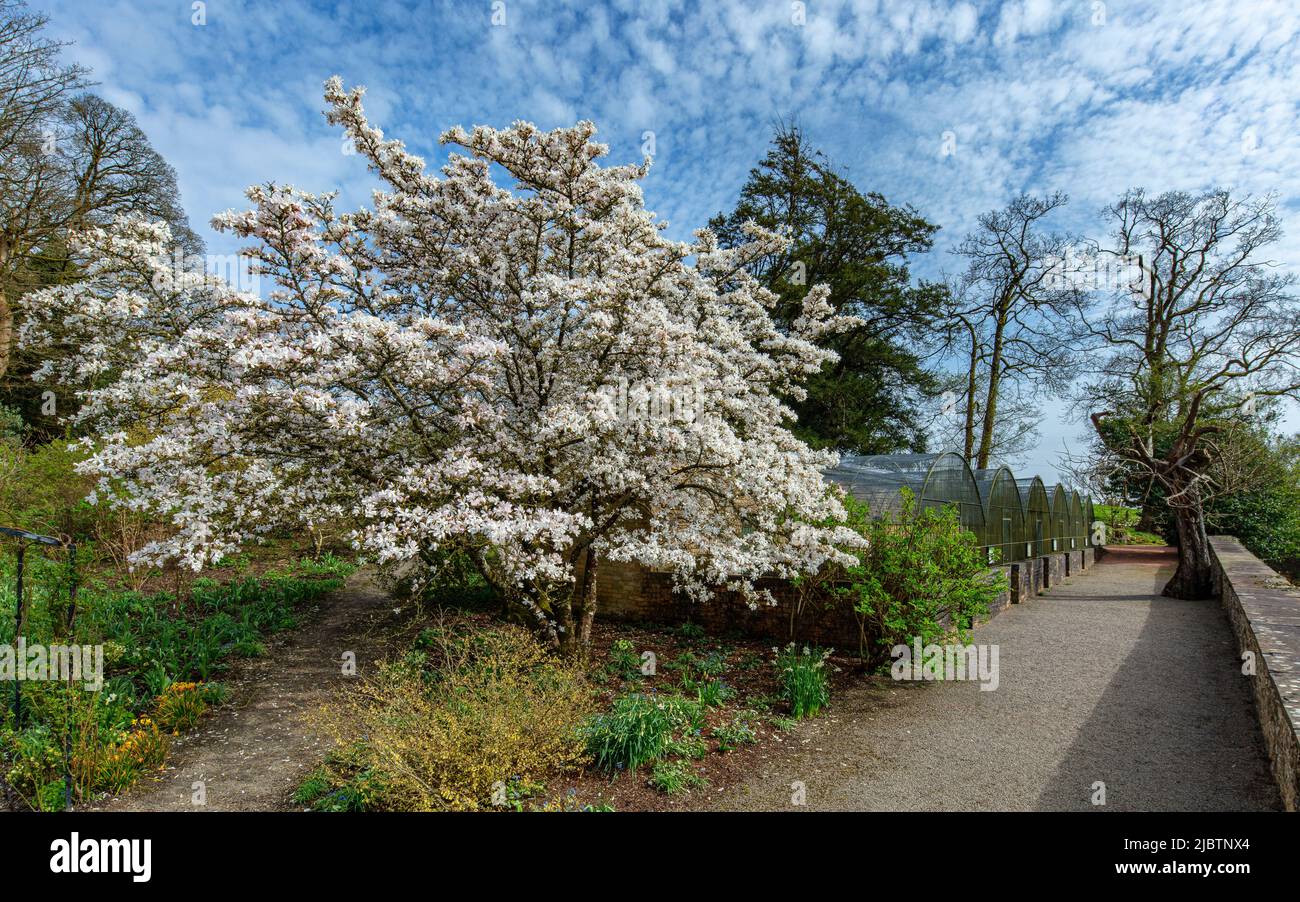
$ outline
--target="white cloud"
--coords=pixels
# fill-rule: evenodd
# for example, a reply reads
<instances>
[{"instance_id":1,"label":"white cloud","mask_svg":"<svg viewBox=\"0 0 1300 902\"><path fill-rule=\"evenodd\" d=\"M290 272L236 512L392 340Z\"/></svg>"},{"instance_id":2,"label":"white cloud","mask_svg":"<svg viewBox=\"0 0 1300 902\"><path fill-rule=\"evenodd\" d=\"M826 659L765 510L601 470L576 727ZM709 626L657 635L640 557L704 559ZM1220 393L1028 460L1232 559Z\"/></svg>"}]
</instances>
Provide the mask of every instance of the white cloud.
<instances>
[{"instance_id":1,"label":"white cloud","mask_svg":"<svg viewBox=\"0 0 1300 902\"><path fill-rule=\"evenodd\" d=\"M1073 201L1063 224L1077 231L1096 232L1096 210L1126 186L1198 188L1220 183L1242 190L1279 192L1282 205L1300 216L1299 12L1290 0L1107 1L1098 20L1093 3L1014 0L995 5L933 0L806 0L807 24L797 27L785 0L717 0L709 3L510 0L506 27L491 26L489 5L255 3L250 0L211 0L204 28L189 25L189 6L164 0L105 0L92 8L70 0L33 0L50 14L55 34L77 41L69 55L93 67L103 95L135 112L151 138L177 169L186 206L198 226L217 210L239 204L245 185L274 178L318 191L341 186L346 202L365 203L371 182L359 160L339 154L340 140L321 118L320 83L333 72L369 87L368 110L387 131L436 161L436 135L451 124L504 124L519 117L554 126L582 116L595 119L616 163L639 158L642 131L655 130L659 154L646 186L647 200L681 238L732 202L747 171L763 153L773 119L794 116L857 184L910 204L943 227L938 246L949 247L972 226L975 216L1021 191L1067 190ZM1277 257L1293 268L1300 259L1300 222L1295 222ZM929 276L954 265L938 252L919 266ZM952 129L959 139L955 157L939 155L941 134ZM232 249L228 237L210 237L216 251Z\"/></svg>"}]
</instances>

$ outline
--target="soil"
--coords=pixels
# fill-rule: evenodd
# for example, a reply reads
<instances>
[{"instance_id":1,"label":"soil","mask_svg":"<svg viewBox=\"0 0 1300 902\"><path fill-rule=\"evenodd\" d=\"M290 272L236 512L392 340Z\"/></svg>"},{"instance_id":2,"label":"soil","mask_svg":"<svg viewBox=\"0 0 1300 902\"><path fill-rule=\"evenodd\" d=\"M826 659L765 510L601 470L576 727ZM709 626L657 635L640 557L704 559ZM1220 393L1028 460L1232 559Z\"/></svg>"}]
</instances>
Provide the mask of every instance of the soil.
<instances>
[{"instance_id":1,"label":"soil","mask_svg":"<svg viewBox=\"0 0 1300 902\"><path fill-rule=\"evenodd\" d=\"M327 751L328 742L311 727L310 714L344 685L343 653L354 652L359 674L383 652L385 635L401 620L398 604L375 584L372 573L364 570L354 573L343 588L318 600L301 614L306 625L275 636L267 642L267 655L235 663L225 680L231 699L204 721L197 730L174 740L164 771L154 781L138 784L123 794L79 806L85 810L142 811L258 811L295 809L289 796ZM198 784L202 784L202 804L197 801Z\"/></svg>"},{"instance_id":2,"label":"soil","mask_svg":"<svg viewBox=\"0 0 1300 902\"><path fill-rule=\"evenodd\" d=\"M343 587L300 613L306 625L271 638L266 656L236 662L225 680L231 700L205 719L197 730L174 740L163 773L118 795L79 806L84 810L133 811L275 811L302 810L290 799L295 789L325 756L331 743L314 728L311 713L346 685L340 661L344 650L355 652L360 674L373 662L404 649L430 618L384 593L368 572L360 571ZM742 784L754 768L775 754L769 747L802 742L807 722L785 731L771 723L780 714L771 643L694 635L682 629L598 621L594 627L588 667L604 704L629 691L669 693L680 691L680 657L722 654L728 666L721 680L735 692L723 707L708 710L703 736L711 751L692 767L708 784L672 797L649 785L650 768L611 777L595 772L557 777L543 796L571 807L606 803L621 811L666 811L705 807L715 795ZM607 666L612 646L619 639L631 641L637 653L654 651L657 673L620 678ZM757 712L749 720L758 742L721 753L709 730L732 719L741 709ZM833 697L861 680L853 661L830 659ZM479 608L454 612L484 625L499 622L496 613ZM202 784L202 803L195 802L197 784Z\"/></svg>"},{"instance_id":3,"label":"soil","mask_svg":"<svg viewBox=\"0 0 1300 902\"><path fill-rule=\"evenodd\" d=\"M692 638L679 628L642 626L598 620L592 631L592 671L599 673L602 663L608 660L615 640L630 640L638 654L652 650L656 657L656 675L609 681L602 692L602 701L608 703L624 691L671 693L680 691L680 671L672 664L688 652L699 658L716 651L726 657L727 669L720 679L736 693L724 706L707 710L703 734L710 751L702 760L689 762L696 774L708 781L704 786L670 796L650 785L651 766L644 765L634 774L607 775L592 771L556 783L569 806L610 805L617 811L680 811L709 807L715 798L745 784L764 761L780 754L779 749L810 743L810 725L818 721L835 719L836 697L852 688L873 682L852 659L833 657L829 660L832 707L815 721L788 722L784 703L777 699L776 671L772 665L777 650L776 643L729 637ZM756 735L756 741L721 753L718 741L708 736L712 728L731 721L741 710L758 714L747 718Z\"/></svg>"},{"instance_id":4,"label":"soil","mask_svg":"<svg viewBox=\"0 0 1300 902\"><path fill-rule=\"evenodd\" d=\"M1000 646L1002 671L999 690L984 693L974 682L905 683L864 675L850 661L832 659L832 703L821 716L778 728L773 643L704 636L682 629L596 621L589 666L605 702L627 691L676 692L680 686L679 656L719 653L727 660L722 680L736 692L723 708L711 710L703 733L711 751L692 766L708 785L670 797L649 785L650 767L612 777L590 772L553 779L543 799L567 808L609 804L617 811L726 810L1079 810L1092 809L1095 784L1105 782L1110 810L1259 810L1279 807L1246 681L1240 678L1232 636L1217 602L1164 599L1159 593L1175 562L1170 548L1113 549L1096 568L977 627L974 642ZM237 664L231 675L232 701L174 747L168 766L156 782L85 807L106 810L293 810L290 794L328 751L328 742L312 729L309 713L345 685L339 660L345 650L356 652L359 672L384 654L406 648L424 618L387 596L364 570L317 605L317 615L303 627L274 639L265 657ZM759 742L723 753L708 732L746 708ZM655 652L656 674L616 673L610 654L617 639L629 640L635 653ZM495 621L494 611L460 611L485 623ZM194 804L194 784L203 782L207 803Z\"/></svg>"}]
</instances>

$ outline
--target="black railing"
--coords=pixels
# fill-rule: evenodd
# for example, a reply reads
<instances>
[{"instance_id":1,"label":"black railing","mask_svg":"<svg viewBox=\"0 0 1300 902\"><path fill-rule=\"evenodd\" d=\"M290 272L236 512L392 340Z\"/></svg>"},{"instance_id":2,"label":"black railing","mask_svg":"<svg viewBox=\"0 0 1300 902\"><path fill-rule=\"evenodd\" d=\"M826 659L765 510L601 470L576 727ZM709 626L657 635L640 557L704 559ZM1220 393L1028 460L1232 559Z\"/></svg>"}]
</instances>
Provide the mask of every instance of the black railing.
<instances>
[{"instance_id":1,"label":"black railing","mask_svg":"<svg viewBox=\"0 0 1300 902\"><path fill-rule=\"evenodd\" d=\"M76 597L78 584L76 564L77 545L67 537L58 538L34 533L17 528L0 526L0 538L17 541L16 555L15 627L14 638L16 652L23 629L25 613L24 598L24 571L27 546L31 544L66 549L68 573L68 603L64 613L64 632L70 644L72 640L76 614ZM69 711L65 719L64 754L64 808L70 810L72 806L71 741L72 728L71 692L69 690ZM12 707L14 728L19 729L22 717L21 681L15 672Z\"/></svg>"}]
</instances>

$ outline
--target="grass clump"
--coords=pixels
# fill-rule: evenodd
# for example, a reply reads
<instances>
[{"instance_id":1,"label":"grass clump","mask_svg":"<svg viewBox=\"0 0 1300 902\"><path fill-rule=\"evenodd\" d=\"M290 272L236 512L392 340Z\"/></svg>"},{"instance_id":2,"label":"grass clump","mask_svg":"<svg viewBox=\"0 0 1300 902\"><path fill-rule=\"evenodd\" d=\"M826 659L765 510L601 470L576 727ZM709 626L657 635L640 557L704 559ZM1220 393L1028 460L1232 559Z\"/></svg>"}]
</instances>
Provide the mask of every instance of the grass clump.
<instances>
[{"instance_id":1,"label":"grass clump","mask_svg":"<svg viewBox=\"0 0 1300 902\"><path fill-rule=\"evenodd\" d=\"M788 705L793 718L800 719L815 716L829 704L830 694L829 681L826 669L826 662L832 650L820 651L806 647L799 649L792 643L777 655L776 664L781 694Z\"/></svg>"},{"instance_id":2,"label":"grass clump","mask_svg":"<svg viewBox=\"0 0 1300 902\"><path fill-rule=\"evenodd\" d=\"M669 795L677 795L694 788L699 788L708 785L708 781L697 773L688 762L679 760L655 762L650 779L651 786Z\"/></svg>"},{"instance_id":3,"label":"grass clump","mask_svg":"<svg viewBox=\"0 0 1300 902\"><path fill-rule=\"evenodd\" d=\"M704 707L699 701L676 695L652 695L634 693L619 697L607 712L595 715L585 725L583 732L594 766L606 771L635 770L642 765L665 755L675 735L682 737L698 736L704 725Z\"/></svg>"}]
</instances>

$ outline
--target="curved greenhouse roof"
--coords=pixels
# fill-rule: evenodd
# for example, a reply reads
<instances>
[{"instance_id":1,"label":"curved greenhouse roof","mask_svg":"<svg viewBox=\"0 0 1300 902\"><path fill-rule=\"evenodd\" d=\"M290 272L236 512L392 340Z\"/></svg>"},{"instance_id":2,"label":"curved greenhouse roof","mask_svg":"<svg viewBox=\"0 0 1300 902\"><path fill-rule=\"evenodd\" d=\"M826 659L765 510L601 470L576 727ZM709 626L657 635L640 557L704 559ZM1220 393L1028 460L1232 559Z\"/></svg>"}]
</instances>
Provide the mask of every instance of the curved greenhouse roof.
<instances>
[{"instance_id":1,"label":"curved greenhouse roof","mask_svg":"<svg viewBox=\"0 0 1300 902\"><path fill-rule=\"evenodd\" d=\"M996 550L996 559L1000 561L1015 560L1022 556L1025 537L1023 502L1013 472L1005 467L976 471L975 476L984 506L985 526L984 544L991 550Z\"/></svg>"},{"instance_id":2,"label":"curved greenhouse roof","mask_svg":"<svg viewBox=\"0 0 1300 902\"><path fill-rule=\"evenodd\" d=\"M1051 506L1051 542L1048 550L1055 551L1063 551L1068 550L1071 512L1070 507L1070 495L1062 485L1058 484L1051 487L1049 491Z\"/></svg>"},{"instance_id":3,"label":"curved greenhouse roof","mask_svg":"<svg viewBox=\"0 0 1300 902\"><path fill-rule=\"evenodd\" d=\"M867 504L873 515L897 515L901 510L901 488L909 488L916 499L918 509L941 508L950 504L957 505L962 526L980 536L984 530L984 510L981 495L970 467L960 454L950 453L876 456L845 456L825 474L830 480L844 487L854 498Z\"/></svg>"},{"instance_id":4,"label":"curved greenhouse roof","mask_svg":"<svg viewBox=\"0 0 1300 902\"><path fill-rule=\"evenodd\" d=\"M1017 480L1020 488L1025 517L1025 527L1026 557L1043 555L1050 550L1051 504L1044 484L1041 479L1036 477Z\"/></svg>"},{"instance_id":5,"label":"curved greenhouse roof","mask_svg":"<svg viewBox=\"0 0 1300 902\"><path fill-rule=\"evenodd\" d=\"M1015 561L1051 552L1054 540L1058 551L1080 548L1090 543L1091 501L1059 485L1049 490L1038 477L1018 478L1006 466L974 471L962 455L952 452L929 454L874 455L845 455L825 473L827 479L843 487L852 496L867 505L873 516L898 516L902 509L901 490L910 489L920 509L956 506L963 526L976 535L992 560Z\"/></svg>"},{"instance_id":6,"label":"curved greenhouse roof","mask_svg":"<svg viewBox=\"0 0 1300 902\"><path fill-rule=\"evenodd\" d=\"M1071 490L1070 495L1071 512L1070 525L1070 541L1069 546L1071 550L1084 547L1086 543L1087 528L1081 494L1076 490Z\"/></svg>"}]
</instances>

